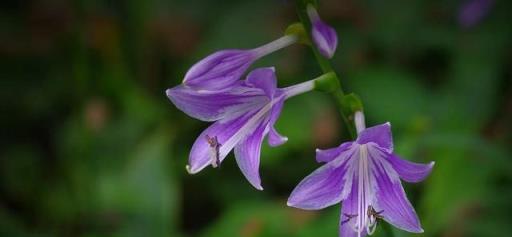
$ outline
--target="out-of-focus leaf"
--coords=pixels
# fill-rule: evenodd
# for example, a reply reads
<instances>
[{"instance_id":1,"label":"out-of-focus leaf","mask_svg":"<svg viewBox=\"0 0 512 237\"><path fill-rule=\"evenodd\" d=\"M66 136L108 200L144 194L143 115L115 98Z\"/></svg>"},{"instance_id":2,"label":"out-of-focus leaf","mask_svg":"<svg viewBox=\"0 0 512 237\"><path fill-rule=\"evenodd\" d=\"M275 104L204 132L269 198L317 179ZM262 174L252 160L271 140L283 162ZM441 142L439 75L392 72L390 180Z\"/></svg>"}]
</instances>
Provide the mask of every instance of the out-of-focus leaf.
<instances>
[{"instance_id":1,"label":"out-of-focus leaf","mask_svg":"<svg viewBox=\"0 0 512 237\"><path fill-rule=\"evenodd\" d=\"M491 185L492 174L497 168L496 164L503 164L503 158L499 158L505 153L496 152L495 148L476 138L472 138L467 136L462 136L443 134L435 134L428 139L429 157L433 157L437 161L431 176L427 180L420 212L423 213L423 220L424 228L434 232L438 232L443 230L448 226L471 221L475 218L472 214L485 207L489 193L493 190Z\"/></svg>"},{"instance_id":2,"label":"out-of-focus leaf","mask_svg":"<svg viewBox=\"0 0 512 237\"><path fill-rule=\"evenodd\" d=\"M119 236L138 236L147 234L157 236L168 236L174 232L176 218L175 214L178 210L177 203L179 194L177 185L176 176L168 173L170 166L169 162L170 152L168 146L170 139L169 135L163 131L157 131L136 147L134 153L130 155L129 160L124 169L119 172L103 173L97 180L98 206L103 212L110 213L120 219L120 223Z\"/></svg>"},{"instance_id":3,"label":"out-of-focus leaf","mask_svg":"<svg viewBox=\"0 0 512 237\"><path fill-rule=\"evenodd\" d=\"M312 236L310 235L324 236L337 235L337 220L339 208L334 207L330 210L316 211L305 211L283 206L284 200L280 202L240 202L233 205L209 228L201 235L205 237L210 236L237 236L244 237L299 236Z\"/></svg>"},{"instance_id":4,"label":"out-of-focus leaf","mask_svg":"<svg viewBox=\"0 0 512 237\"><path fill-rule=\"evenodd\" d=\"M428 111L428 96L427 92L414 76L398 70L393 70L382 67L379 68L375 67L366 69L355 74L350 77L350 84L355 92L356 90L364 103L366 115L371 122L372 119L380 123L390 121L394 127L400 129L406 127L414 119L418 117L423 117Z\"/></svg>"},{"instance_id":5,"label":"out-of-focus leaf","mask_svg":"<svg viewBox=\"0 0 512 237\"><path fill-rule=\"evenodd\" d=\"M303 147L313 143L313 131L314 121L323 109L331 105L326 97L321 97L319 93L311 93L295 97L294 97L286 101L280 117L276 124L276 128L280 133L289 138L289 139L284 145L276 147L269 147L267 143L262 146L261 161L262 166L270 165L280 161L285 158L287 153L291 150L302 150Z\"/></svg>"}]
</instances>

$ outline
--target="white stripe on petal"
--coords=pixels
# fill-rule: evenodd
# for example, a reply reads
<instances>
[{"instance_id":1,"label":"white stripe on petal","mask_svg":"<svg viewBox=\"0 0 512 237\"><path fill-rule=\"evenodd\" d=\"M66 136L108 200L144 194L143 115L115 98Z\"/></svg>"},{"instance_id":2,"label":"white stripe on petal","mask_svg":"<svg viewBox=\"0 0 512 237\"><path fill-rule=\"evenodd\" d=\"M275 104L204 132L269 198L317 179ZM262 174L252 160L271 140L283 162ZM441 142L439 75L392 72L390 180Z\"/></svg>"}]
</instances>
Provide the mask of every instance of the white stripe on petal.
<instances>
[{"instance_id":1,"label":"white stripe on petal","mask_svg":"<svg viewBox=\"0 0 512 237\"><path fill-rule=\"evenodd\" d=\"M231 137L226 141L222 145L219 152L221 157L226 157L229 152L235 147L235 145L250 133L255 130L258 125L262 120L266 118L266 116L274 104L280 100L276 98L271 101L271 102L267 104L262 108L252 117Z\"/></svg>"}]
</instances>

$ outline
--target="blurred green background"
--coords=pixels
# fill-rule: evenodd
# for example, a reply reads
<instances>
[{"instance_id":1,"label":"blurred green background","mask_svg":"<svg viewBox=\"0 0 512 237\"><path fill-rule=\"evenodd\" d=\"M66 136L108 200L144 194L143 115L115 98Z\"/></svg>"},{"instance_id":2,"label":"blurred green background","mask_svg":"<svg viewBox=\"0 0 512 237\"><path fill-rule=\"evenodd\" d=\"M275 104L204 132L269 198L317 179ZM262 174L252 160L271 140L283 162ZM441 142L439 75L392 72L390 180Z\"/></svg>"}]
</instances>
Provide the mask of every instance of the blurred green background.
<instances>
[{"instance_id":1,"label":"blurred green background","mask_svg":"<svg viewBox=\"0 0 512 237\"><path fill-rule=\"evenodd\" d=\"M196 137L208 124L188 117L169 102L164 93L165 89L179 84L189 66L210 53L223 48L253 48L280 37L287 25L297 20L293 1L277 0L250 1L186 0L87 0L77 1L55 0L6 1L0 2L0 98L1 104L0 181L0 236L200 236L337 236L340 204L321 211L303 211L286 207L287 196L301 179L319 166L314 160L314 149L332 147L349 139L331 99L317 91L288 100L277 125L278 130L289 137L288 144L272 149L264 145L260 167L265 192L257 191L243 178L231 154L219 170L208 168L196 175L188 175L185 170L189 150ZM358 93L365 103L368 124L392 122L396 151L403 157L418 162L437 161L431 177L419 184L403 184L420 217L426 233L417 235L395 230L397 236L508 236L512 229L512 1L494 1L479 21L469 26L459 23L458 14L468 1L344 0L321 0L319 11L324 20L336 27L340 41L333 63L346 89ZM286 86L318 76L320 71L308 47L294 45L261 60L254 66L276 66L280 86ZM376 236L385 236L379 227Z\"/></svg>"}]
</instances>

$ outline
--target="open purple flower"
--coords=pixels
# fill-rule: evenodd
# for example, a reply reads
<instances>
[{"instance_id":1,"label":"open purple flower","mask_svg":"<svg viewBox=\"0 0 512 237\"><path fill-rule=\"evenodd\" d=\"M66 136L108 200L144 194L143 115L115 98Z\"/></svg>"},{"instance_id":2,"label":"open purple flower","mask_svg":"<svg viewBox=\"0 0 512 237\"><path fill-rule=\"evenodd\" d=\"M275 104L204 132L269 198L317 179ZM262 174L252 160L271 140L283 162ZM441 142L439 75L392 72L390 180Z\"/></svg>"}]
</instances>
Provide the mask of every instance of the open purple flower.
<instances>
[{"instance_id":1,"label":"open purple flower","mask_svg":"<svg viewBox=\"0 0 512 237\"><path fill-rule=\"evenodd\" d=\"M413 163L402 159L393 153L393 145L390 124L386 123L365 129L363 114L359 112L355 114L358 133L357 141L343 143L339 147L325 150L317 150L316 158L318 162L327 162L325 164L301 181L293 191L288 200L288 205L307 210L315 210L324 208L342 202L340 225L340 236L344 237L363 236L374 232L378 219L382 219L401 229L419 234L423 231L415 211L407 198L401 183L400 179L409 182L419 182L426 178L430 173L434 163L424 164Z\"/></svg>"},{"instance_id":2,"label":"open purple flower","mask_svg":"<svg viewBox=\"0 0 512 237\"><path fill-rule=\"evenodd\" d=\"M251 71L245 81L238 81L227 90L215 91L197 91L182 85L167 90L166 93L170 100L181 110L190 116L203 121L216 121L200 134L191 149L187 171L192 174L197 173L209 165L217 168L231 150L235 149L235 158L240 169L249 182L257 189L262 190L259 172L260 149L263 140L268 134L268 143L272 146L277 146L286 142L287 138L282 136L275 130L274 125L280 114L283 104L286 99L313 89L314 85L313 80L282 89L278 88L275 75L274 68L262 68Z\"/></svg>"},{"instance_id":3,"label":"open purple flower","mask_svg":"<svg viewBox=\"0 0 512 237\"><path fill-rule=\"evenodd\" d=\"M292 35L287 35L262 46L252 49L243 50L241 49L230 49L218 51L201 60L192 66L187 72L182 83L191 88L198 90L216 90L225 89L237 82L252 63L262 57L276 51L293 43L298 39Z\"/></svg>"},{"instance_id":4,"label":"open purple flower","mask_svg":"<svg viewBox=\"0 0 512 237\"><path fill-rule=\"evenodd\" d=\"M336 50L338 42L336 31L330 26L323 22L319 16L317 10L311 5L307 5L307 11L312 27L312 33L311 31L313 41L321 54L327 58L332 58Z\"/></svg>"}]
</instances>

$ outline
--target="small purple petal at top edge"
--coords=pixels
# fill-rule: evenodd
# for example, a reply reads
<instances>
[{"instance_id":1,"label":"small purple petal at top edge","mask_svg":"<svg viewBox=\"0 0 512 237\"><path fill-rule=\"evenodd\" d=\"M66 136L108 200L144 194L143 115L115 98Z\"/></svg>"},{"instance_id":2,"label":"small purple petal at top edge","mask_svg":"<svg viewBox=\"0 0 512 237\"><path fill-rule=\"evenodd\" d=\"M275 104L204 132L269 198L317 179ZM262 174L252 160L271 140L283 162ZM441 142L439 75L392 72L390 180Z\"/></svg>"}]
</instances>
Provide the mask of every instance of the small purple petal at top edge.
<instances>
[{"instance_id":1,"label":"small purple petal at top edge","mask_svg":"<svg viewBox=\"0 0 512 237\"><path fill-rule=\"evenodd\" d=\"M458 19L459 25L465 28L470 28L476 25L480 22L487 16L494 4L494 0L469 0L465 2L461 6L459 10Z\"/></svg>"}]
</instances>

